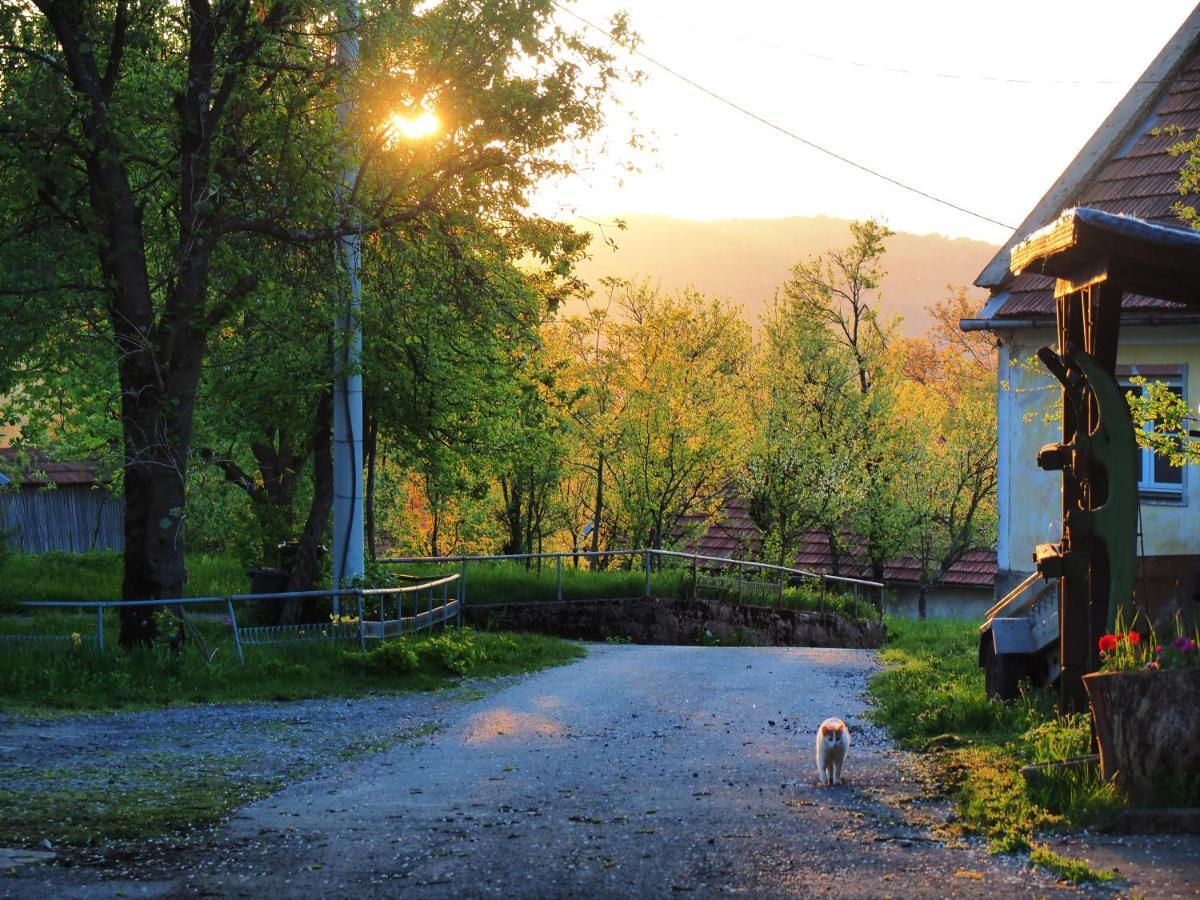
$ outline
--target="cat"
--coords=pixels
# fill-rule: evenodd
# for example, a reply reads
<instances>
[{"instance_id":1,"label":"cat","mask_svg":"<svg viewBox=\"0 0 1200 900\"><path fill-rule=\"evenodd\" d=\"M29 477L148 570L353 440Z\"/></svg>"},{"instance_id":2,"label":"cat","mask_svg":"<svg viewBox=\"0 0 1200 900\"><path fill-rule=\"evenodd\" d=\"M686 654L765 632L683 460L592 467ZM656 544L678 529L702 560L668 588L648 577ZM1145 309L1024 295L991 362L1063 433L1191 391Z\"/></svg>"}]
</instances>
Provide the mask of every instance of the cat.
<instances>
[{"instance_id":1,"label":"cat","mask_svg":"<svg viewBox=\"0 0 1200 900\"><path fill-rule=\"evenodd\" d=\"M831 717L822 722L817 732L816 745L816 762L820 784L838 785L842 780L842 770L850 746L850 736L848 728L842 720Z\"/></svg>"}]
</instances>

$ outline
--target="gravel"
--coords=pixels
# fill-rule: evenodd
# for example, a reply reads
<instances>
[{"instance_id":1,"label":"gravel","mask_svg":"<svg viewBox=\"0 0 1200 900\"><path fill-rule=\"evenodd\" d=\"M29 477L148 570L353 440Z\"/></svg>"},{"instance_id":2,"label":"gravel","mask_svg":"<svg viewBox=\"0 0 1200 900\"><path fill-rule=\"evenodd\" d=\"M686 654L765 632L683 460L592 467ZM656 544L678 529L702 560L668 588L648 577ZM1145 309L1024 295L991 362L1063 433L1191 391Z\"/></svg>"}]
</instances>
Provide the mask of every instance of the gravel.
<instances>
[{"instance_id":1,"label":"gravel","mask_svg":"<svg viewBox=\"0 0 1200 900\"><path fill-rule=\"evenodd\" d=\"M992 857L980 841L954 837L946 802L926 795L912 756L896 751L865 717L864 686L877 661L870 651L594 645L579 663L500 683L492 693L181 710L35 724L0 722L0 744L42 748L65 759L111 739L137 749L159 740L189 741L192 750L247 755L275 772L279 755L312 765L339 755L338 747L411 736L383 750L330 765L239 811L223 828L159 852L70 867L27 866L0 880L0 891L15 896L260 896L452 897L765 896L1060 896L1080 893L1014 858ZM830 714L846 719L853 736L844 787L820 787L812 758L815 726ZM69 749L36 734L41 728L74 742Z\"/></svg>"}]
</instances>

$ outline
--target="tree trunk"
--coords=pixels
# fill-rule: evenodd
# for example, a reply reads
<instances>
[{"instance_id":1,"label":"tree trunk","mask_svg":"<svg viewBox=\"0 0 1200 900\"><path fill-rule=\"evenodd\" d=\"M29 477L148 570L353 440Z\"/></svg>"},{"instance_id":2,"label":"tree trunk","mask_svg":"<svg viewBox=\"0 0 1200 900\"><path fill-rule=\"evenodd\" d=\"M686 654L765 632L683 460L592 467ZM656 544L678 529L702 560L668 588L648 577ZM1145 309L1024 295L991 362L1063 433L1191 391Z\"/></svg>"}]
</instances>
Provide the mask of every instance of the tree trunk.
<instances>
[{"instance_id":1,"label":"tree trunk","mask_svg":"<svg viewBox=\"0 0 1200 900\"><path fill-rule=\"evenodd\" d=\"M918 617L923 621L926 617L926 612L927 586L923 581L918 583Z\"/></svg>"},{"instance_id":2,"label":"tree trunk","mask_svg":"<svg viewBox=\"0 0 1200 900\"><path fill-rule=\"evenodd\" d=\"M598 456L596 471L597 477L591 539L591 552L596 553L599 549L599 538L604 499L603 493L604 483L603 475L605 462L605 454L601 452ZM592 556L591 569L604 569L603 562L600 557Z\"/></svg>"},{"instance_id":3,"label":"tree trunk","mask_svg":"<svg viewBox=\"0 0 1200 900\"><path fill-rule=\"evenodd\" d=\"M375 506L378 423L374 416L368 416L366 426L366 438L365 447L367 470L365 489L365 519L367 550L369 559L373 561L377 559Z\"/></svg>"},{"instance_id":4,"label":"tree trunk","mask_svg":"<svg viewBox=\"0 0 1200 900\"><path fill-rule=\"evenodd\" d=\"M175 343L177 355L167 378L163 379L145 349L128 351L120 364L123 431L126 461L124 532L125 549L122 594L125 599L173 599L183 596L186 580L184 530L185 485L196 388L199 379L203 337L194 335ZM119 644L126 648L148 644L155 638L154 606L121 608Z\"/></svg>"},{"instance_id":5,"label":"tree trunk","mask_svg":"<svg viewBox=\"0 0 1200 900\"><path fill-rule=\"evenodd\" d=\"M321 543L326 533L333 502L332 440L332 392L326 387L318 400L313 431L313 496L305 526L295 553L287 587L288 591L299 591L315 589L321 554ZM301 619L304 603L298 600L289 600L282 605L279 624L295 624Z\"/></svg>"}]
</instances>

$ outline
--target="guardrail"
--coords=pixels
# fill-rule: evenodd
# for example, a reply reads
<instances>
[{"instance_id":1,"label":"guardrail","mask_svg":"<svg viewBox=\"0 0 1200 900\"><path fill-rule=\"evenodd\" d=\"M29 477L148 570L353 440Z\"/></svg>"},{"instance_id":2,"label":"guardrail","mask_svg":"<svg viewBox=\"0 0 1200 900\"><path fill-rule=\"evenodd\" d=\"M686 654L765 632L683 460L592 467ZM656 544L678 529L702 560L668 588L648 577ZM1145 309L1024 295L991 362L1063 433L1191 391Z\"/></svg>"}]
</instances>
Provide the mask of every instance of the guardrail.
<instances>
[{"instance_id":1,"label":"guardrail","mask_svg":"<svg viewBox=\"0 0 1200 900\"><path fill-rule=\"evenodd\" d=\"M53 608L95 610L96 635L0 635L0 643L89 645L102 652L105 646L104 617L105 610L149 606L181 609L203 605L224 607L239 661L245 664L245 646L356 639L364 651L367 641L417 632L454 619L460 621L467 598L469 566L478 563L554 560L556 573L555 598L563 601L564 559L629 558L631 573L639 557L644 571L643 595L649 599L656 561L660 572L673 560L690 567L692 600L698 598L701 587L715 589L720 596L731 594L741 603L747 595L772 598L781 605L784 588L799 583L814 583L820 593L819 611L823 613L830 584L851 590L856 601L870 603L882 620L884 609L884 585L880 582L825 574L768 563L657 549L622 549L601 551L561 551L541 553L384 558L378 562L395 565L459 565L459 572L398 587L328 589L307 591L241 594L185 598L108 601L28 601L18 604L26 608ZM292 625L239 625L235 604L329 597L334 611L328 623L303 623ZM378 618L364 618L364 599L378 598ZM340 599L354 597L357 616L341 615ZM779 577L772 581L745 577L746 570ZM388 601L395 597L395 617L388 617ZM412 615L405 615L405 600L413 597ZM423 598L424 610L416 609Z\"/></svg>"},{"instance_id":2,"label":"guardrail","mask_svg":"<svg viewBox=\"0 0 1200 900\"><path fill-rule=\"evenodd\" d=\"M739 574L731 582L739 599L746 593L762 592L768 583L751 581L740 576L746 570L783 575L792 583L813 583L821 595L820 612L825 612L825 598L830 585L844 586L851 590L856 600L861 601L865 598L875 608L880 619L884 616L884 583L876 581L824 574L796 568L762 562L710 556L679 551L644 548L598 551L558 551L538 553L475 555L457 555L433 557L391 557L379 559L379 563L393 565L459 565L465 601L469 565L475 563L554 560L556 574L556 600L563 601L563 560L626 557L633 561L640 557L645 574L643 596L650 597L654 560L662 561L676 559L691 564L693 599L701 582L698 570L707 562L709 570L726 571L733 569ZM781 581L769 586L776 594L777 601L784 586Z\"/></svg>"},{"instance_id":3,"label":"guardrail","mask_svg":"<svg viewBox=\"0 0 1200 900\"><path fill-rule=\"evenodd\" d=\"M224 606L239 661L245 664L244 647L248 645L277 644L324 640L358 639L360 649L365 650L367 640L419 631L453 619L460 622L465 588L456 574L429 581L393 588L352 588L163 599L108 601L26 601L17 605L26 608L62 608L95 610L96 635L85 639L99 651L104 649L104 611L110 609L146 607L184 608L198 605ZM326 597L333 599L334 612L329 623L300 623L292 625L240 626L234 604ZM0 643L82 643L79 635L2 635ZM403 615L404 598L409 595L427 599L427 610L408 617ZM364 617L364 599L368 597L379 597L379 620L367 621ZM357 607L357 616L341 616L338 601L343 597L354 597ZM387 620L385 598L396 596L396 619ZM436 588L440 588L440 606L434 606ZM449 587L456 584L454 596L450 598Z\"/></svg>"}]
</instances>

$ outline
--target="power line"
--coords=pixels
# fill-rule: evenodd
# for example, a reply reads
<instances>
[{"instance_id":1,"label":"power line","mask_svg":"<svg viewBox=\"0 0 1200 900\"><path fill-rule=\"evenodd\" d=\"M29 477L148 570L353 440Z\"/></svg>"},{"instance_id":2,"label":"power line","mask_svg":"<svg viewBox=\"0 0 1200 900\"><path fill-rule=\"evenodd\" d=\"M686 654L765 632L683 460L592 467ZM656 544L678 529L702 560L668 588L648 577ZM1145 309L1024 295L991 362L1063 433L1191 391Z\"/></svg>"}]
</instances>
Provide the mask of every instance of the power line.
<instances>
[{"instance_id":1,"label":"power line","mask_svg":"<svg viewBox=\"0 0 1200 900\"><path fill-rule=\"evenodd\" d=\"M985 222L1010 230L1016 230L1014 226L977 212L915 187L847 157L774 122L723 96L636 48L631 48L632 53L675 78L715 100L791 139L867 174L934 202ZM555 7L606 37L612 37L606 30L555 0Z\"/></svg>"},{"instance_id":2,"label":"power line","mask_svg":"<svg viewBox=\"0 0 1200 900\"><path fill-rule=\"evenodd\" d=\"M1030 86L1086 86L1157 85L1178 81L1170 79L1141 79L1131 82L1118 79L1051 79L1016 77L971 73L913 69L832 56L772 42L728 31L702 28L691 22L683 22L665 17L657 17L659 21L691 30L699 34L728 39L781 51L822 62L846 66L909 76L959 81L973 81Z\"/></svg>"}]
</instances>

